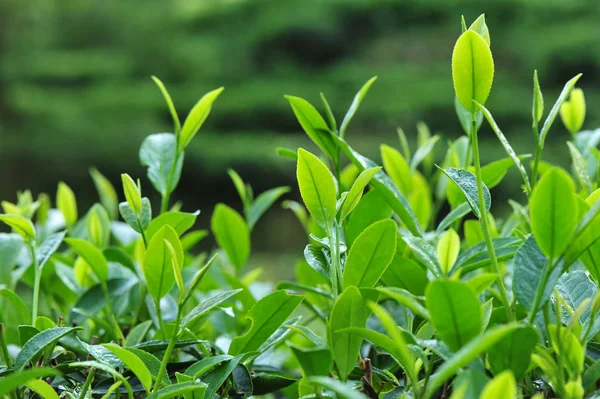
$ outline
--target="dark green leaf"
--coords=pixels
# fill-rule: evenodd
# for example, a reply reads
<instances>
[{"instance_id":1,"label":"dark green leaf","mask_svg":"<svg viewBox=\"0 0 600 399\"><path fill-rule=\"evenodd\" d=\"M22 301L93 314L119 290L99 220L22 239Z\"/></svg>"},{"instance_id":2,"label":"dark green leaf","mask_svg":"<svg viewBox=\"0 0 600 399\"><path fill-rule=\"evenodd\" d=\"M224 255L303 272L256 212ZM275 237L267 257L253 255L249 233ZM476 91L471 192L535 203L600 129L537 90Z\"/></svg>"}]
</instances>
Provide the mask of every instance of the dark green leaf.
<instances>
[{"instance_id":1,"label":"dark green leaf","mask_svg":"<svg viewBox=\"0 0 600 399\"><path fill-rule=\"evenodd\" d=\"M459 187L465 196L474 214L481 220L480 204L479 203L476 179L475 175L468 171L463 169L450 168L446 169L441 169L445 175ZM484 194L485 209L489 211L491 204L491 197L488 189L484 184L483 188Z\"/></svg>"},{"instance_id":2,"label":"dark green leaf","mask_svg":"<svg viewBox=\"0 0 600 399\"><path fill-rule=\"evenodd\" d=\"M80 328L75 328L59 327L42 331L27 341L15 359L14 367L18 370L22 370L31 362L36 360L47 347L55 344L58 340L67 335L80 330Z\"/></svg>"}]
</instances>

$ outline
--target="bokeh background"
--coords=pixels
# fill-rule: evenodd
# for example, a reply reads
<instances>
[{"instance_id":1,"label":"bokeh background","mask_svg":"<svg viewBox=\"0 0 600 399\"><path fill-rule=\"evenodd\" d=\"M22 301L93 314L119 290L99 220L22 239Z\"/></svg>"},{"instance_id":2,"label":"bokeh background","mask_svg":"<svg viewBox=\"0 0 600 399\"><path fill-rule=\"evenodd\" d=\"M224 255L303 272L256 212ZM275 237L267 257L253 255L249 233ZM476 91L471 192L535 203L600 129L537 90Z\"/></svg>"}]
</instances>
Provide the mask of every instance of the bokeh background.
<instances>
[{"instance_id":1,"label":"bokeh background","mask_svg":"<svg viewBox=\"0 0 600 399\"><path fill-rule=\"evenodd\" d=\"M163 99L149 76L158 75L170 90L182 119L203 93L223 85L226 89L186 154L184 172L175 197L184 201L184 210L202 209L200 224L207 226L214 204L219 201L242 208L225 170L235 168L257 193L280 184L294 188L288 198L298 198L294 164L275 155L275 147L311 146L300 129L283 94L294 94L319 105L319 92L325 93L340 121L358 88L373 75L379 76L346 135L353 147L377 160L380 142L398 146L396 127L401 126L412 141L416 136L416 122L423 121L450 140L463 133L454 112L450 62L453 44L460 33L460 15L464 14L468 24L485 11L490 29L497 72L488 107L519 153L532 152L531 122L532 70L538 69L547 112L565 82L580 71L584 74L579 85L585 92L589 112L584 128L600 127L598 108L600 101L600 2L596 0L508 0L486 1L412 0L180 0L162 1L0 0L0 199L15 200L15 191L30 188L34 194L45 192L55 195L57 180L64 180L76 191L81 213L94 201L95 191L87 170L94 165L118 187L121 171L143 179L143 184L157 210L159 205L138 159L138 149L145 135L170 130L171 121ZM253 247L272 260L293 252L297 257L307 240L292 215L276 206L259 224L253 233ZM545 157L568 164L567 133L558 120L549 136ZM484 161L505 157L486 123L481 133ZM493 192L497 205L520 195L518 186L504 183Z\"/></svg>"}]
</instances>

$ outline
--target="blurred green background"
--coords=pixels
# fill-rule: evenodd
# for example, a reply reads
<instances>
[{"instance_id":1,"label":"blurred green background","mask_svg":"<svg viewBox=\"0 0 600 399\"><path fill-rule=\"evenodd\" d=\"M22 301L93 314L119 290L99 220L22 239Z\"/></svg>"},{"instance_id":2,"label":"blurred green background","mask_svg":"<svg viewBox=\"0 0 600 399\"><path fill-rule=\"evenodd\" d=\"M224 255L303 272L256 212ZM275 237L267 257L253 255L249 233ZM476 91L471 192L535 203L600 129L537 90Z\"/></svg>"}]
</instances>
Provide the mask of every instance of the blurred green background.
<instances>
[{"instance_id":1,"label":"blurred green background","mask_svg":"<svg viewBox=\"0 0 600 399\"><path fill-rule=\"evenodd\" d=\"M371 75L379 76L346 135L353 147L377 159L380 142L398 146L396 127L401 126L412 141L416 135L415 123L422 121L449 140L463 133L454 112L450 62L453 45L460 32L460 15L464 14L468 24L484 11L490 28L497 75L487 106L519 153L531 152L533 141L531 126L532 73L537 67L548 112L565 81L581 71L584 75L579 84L585 91L588 113L584 128L600 127L596 109L600 103L600 1L571 0L509 0L487 1L413 0L180 0L164 1L0 0L0 198L14 200L16 190L28 188L54 195L58 179L67 182L77 193L81 213L94 201L95 191L87 170L94 165L118 187L120 173L126 171L135 177L146 177L136 154L145 135L170 130L171 120L163 99L149 76L159 76L170 91L182 119L203 93L223 85L226 89L186 154L184 172L175 197L185 201L184 210L202 209L201 225L206 226L215 203L221 201L242 208L225 170L232 166L258 192L277 185L290 185L294 190L287 198L298 198L294 164L275 155L274 147L310 147L283 96L290 93L307 99L320 107L319 92L324 92L341 120L356 91ZM262 253L299 251L305 244L302 231L291 215L277 207L262 220L253 234L254 248ZM567 133L558 120L548 137L546 157L568 164ZM485 122L482 134L484 163L505 156ZM492 193L497 204L520 195L518 185L502 184ZM151 184L143 178L144 194L151 195ZM153 206L158 209L159 197L152 193Z\"/></svg>"}]
</instances>

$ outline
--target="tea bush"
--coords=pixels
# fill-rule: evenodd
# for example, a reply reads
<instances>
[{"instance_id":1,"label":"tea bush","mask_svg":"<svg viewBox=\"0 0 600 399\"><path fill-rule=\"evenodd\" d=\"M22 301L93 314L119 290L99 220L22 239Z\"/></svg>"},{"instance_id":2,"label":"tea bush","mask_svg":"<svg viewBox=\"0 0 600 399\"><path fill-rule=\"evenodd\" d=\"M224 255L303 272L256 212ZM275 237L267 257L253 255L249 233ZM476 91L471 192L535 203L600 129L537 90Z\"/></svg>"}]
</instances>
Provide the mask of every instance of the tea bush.
<instances>
[{"instance_id":1,"label":"tea bush","mask_svg":"<svg viewBox=\"0 0 600 399\"><path fill-rule=\"evenodd\" d=\"M139 179L122 174L123 203L112 184L97 169L91 172L100 200L80 217L75 194L65 183L59 183L54 208L44 193L34 201L30 192L19 193L17 204L4 202L0 219L14 231L0 235L1 282L0 341L0 396L11 398L168 397L200 398L261 396L316 398L504 398L527 397L593 398L600 378L599 332L600 226L599 151L600 131L580 131L586 113L583 92L575 87L580 75L568 81L541 125L545 107L538 77L534 72L532 116L533 155L516 155L485 105L492 87L494 68L488 28L482 15L458 37L452 56L452 75L456 94L454 106L466 135L448 143L444 159L435 164L432 151L441 140L420 125L418 147L413 153L400 129L399 148L381 146L382 167L355 151L346 140L348 128L375 78L365 83L339 125L325 97L321 95L325 117L303 98L286 96L300 125L319 150L318 156L306 150L276 149L279 154L296 162L298 184L303 203L283 201L307 231L309 243L296 267L296 282L278 282L275 292L259 282L260 269L247 270L252 230L262 215L290 189L282 186L256 195L233 169L229 173L243 205L243 214L222 203L214 208L210 229L220 247L213 253L194 254L194 248L209 232L193 229L198 212L183 212L181 204L170 201L183 167L185 151L205 121L223 88L203 95L182 124L165 86L155 78L173 118L173 132L149 135L138 152L153 187L162 196L160 210L153 210ZM509 202L514 212L502 220L491 215L491 191L513 167L519 172L526 203ZM558 115L572 135L567 147L573 162L570 171L543 162L544 141ZM485 118L506 151L506 157L482 165L477 136Z\"/></svg>"}]
</instances>

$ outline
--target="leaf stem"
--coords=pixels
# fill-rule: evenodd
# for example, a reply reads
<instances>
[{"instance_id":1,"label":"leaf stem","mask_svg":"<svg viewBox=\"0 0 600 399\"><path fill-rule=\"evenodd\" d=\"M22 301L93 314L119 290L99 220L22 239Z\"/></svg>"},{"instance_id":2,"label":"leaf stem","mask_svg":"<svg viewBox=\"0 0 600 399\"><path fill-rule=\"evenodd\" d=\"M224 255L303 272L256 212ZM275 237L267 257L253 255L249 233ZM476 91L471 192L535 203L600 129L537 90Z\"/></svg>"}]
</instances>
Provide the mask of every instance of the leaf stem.
<instances>
[{"instance_id":1,"label":"leaf stem","mask_svg":"<svg viewBox=\"0 0 600 399\"><path fill-rule=\"evenodd\" d=\"M34 271L34 284L33 288L32 311L32 320L31 324L33 326L38 314L39 296L41 278L41 272L38 267L37 256L36 258L35 242L31 239L28 244L32 260Z\"/></svg>"},{"instance_id":2,"label":"leaf stem","mask_svg":"<svg viewBox=\"0 0 600 399\"><path fill-rule=\"evenodd\" d=\"M477 128L477 124L475 114L473 114L472 122L471 141L473 153L479 205L481 226L492 266L495 272L498 276L497 281L498 286L507 317L509 321L514 321L514 316L511 308L510 303L497 258L493 244L488 221L488 215L485 204L483 186L480 158L478 145Z\"/></svg>"},{"instance_id":3,"label":"leaf stem","mask_svg":"<svg viewBox=\"0 0 600 399\"><path fill-rule=\"evenodd\" d=\"M332 290L334 295L334 301L338 297L340 290L341 286L339 278L339 274L341 274L340 253L339 247L340 243L339 236L339 229L338 225L336 221L334 221L329 230L329 235L328 235L331 253L331 260L332 264L331 273Z\"/></svg>"},{"instance_id":4,"label":"leaf stem","mask_svg":"<svg viewBox=\"0 0 600 399\"><path fill-rule=\"evenodd\" d=\"M537 124L533 124L533 130L535 135L536 141L536 149L533 167L532 172L532 186L531 184L532 191L537 181L539 164L541 160L541 158L543 147L543 143L540 139Z\"/></svg>"},{"instance_id":5,"label":"leaf stem","mask_svg":"<svg viewBox=\"0 0 600 399\"><path fill-rule=\"evenodd\" d=\"M95 376L96 370L95 368L92 368L89 372L83 386L79 396L79 399L85 399L88 390Z\"/></svg>"},{"instance_id":6,"label":"leaf stem","mask_svg":"<svg viewBox=\"0 0 600 399\"><path fill-rule=\"evenodd\" d=\"M0 323L0 345L2 352L3 359L7 368L11 368L11 359L8 351L7 344L4 334L4 323Z\"/></svg>"},{"instance_id":7,"label":"leaf stem","mask_svg":"<svg viewBox=\"0 0 600 399\"><path fill-rule=\"evenodd\" d=\"M171 187L175 173L176 168L181 154L178 149L179 138L177 137L176 141L175 156L169 175L167 182L166 193L162 198L161 205L161 214L165 213L168 209L170 198L172 191Z\"/></svg>"},{"instance_id":8,"label":"leaf stem","mask_svg":"<svg viewBox=\"0 0 600 399\"><path fill-rule=\"evenodd\" d=\"M155 304L156 312L159 324L160 329L164 337L166 338L166 332L162 315L162 313L160 305L160 300L156 300L155 298Z\"/></svg>"},{"instance_id":9,"label":"leaf stem","mask_svg":"<svg viewBox=\"0 0 600 399\"><path fill-rule=\"evenodd\" d=\"M177 314L172 336L166 349L162 360L161 365L156 378L155 384L152 391L153 392L160 388L161 384L162 378L166 370L167 365L172 353L174 347L177 341L179 335L179 331L178 331L181 320L182 314L182 306L178 306Z\"/></svg>"}]
</instances>

